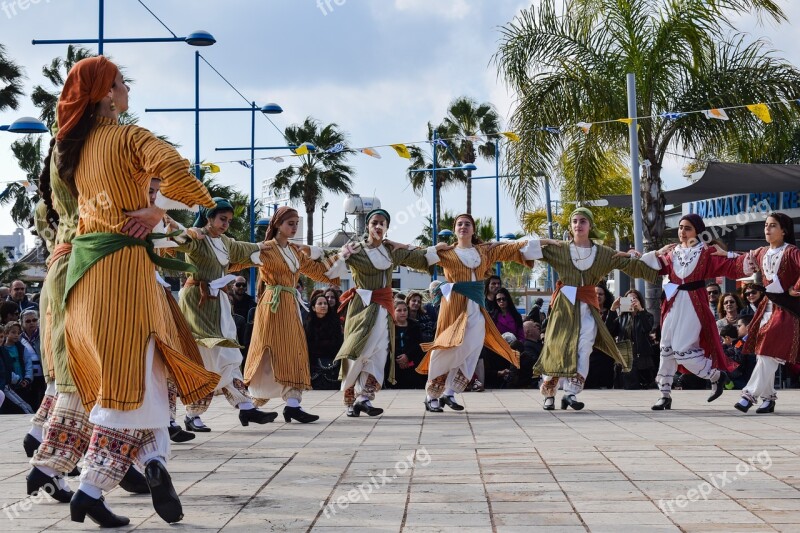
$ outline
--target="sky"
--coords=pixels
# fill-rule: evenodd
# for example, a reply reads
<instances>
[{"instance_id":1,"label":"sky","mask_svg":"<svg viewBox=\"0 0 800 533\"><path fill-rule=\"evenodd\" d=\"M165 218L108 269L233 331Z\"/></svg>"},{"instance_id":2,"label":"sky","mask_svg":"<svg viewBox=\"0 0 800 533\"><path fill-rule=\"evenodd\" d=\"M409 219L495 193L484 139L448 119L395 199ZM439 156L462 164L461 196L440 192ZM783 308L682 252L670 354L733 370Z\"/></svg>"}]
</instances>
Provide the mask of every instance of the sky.
<instances>
[{"instance_id":1,"label":"sky","mask_svg":"<svg viewBox=\"0 0 800 533\"><path fill-rule=\"evenodd\" d=\"M143 0L166 24L181 37L199 28L211 32L218 41L214 46L199 49L202 55L250 101L279 103L285 112L271 118L280 130L311 116L324 124L335 123L348 134L348 145L356 147L425 140L428 122L438 123L445 116L448 103L462 94L495 105L505 124L514 107L514 97L498 77L492 61L500 36L499 29L531 3L515 0L167 0ZM194 48L182 43L107 44L105 52L133 79L129 109L140 117L140 125L171 139L187 159L194 160L194 121L192 113L145 113L145 108L190 107L194 105ZM31 45L31 39L97 38L98 0L0 0L0 39L11 58L25 67L27 95L35 85L45 83L40 69L54 57L65 55L66 45ZM348 161L355 169L353 191L364 196L377 196L385 209L396 215L388 237L401 242L412 242L422 230L425 210L430 210L430 186L421 199L410 188L405 172L408 164L390 148L380 148L381 160L354 153ZM232 161L249 157L249 152L217 152L214 148L250 145L250 115L246 113L206 113L201 116L201 159L219 164L218 180L250 192L250 171ZM105 0L105 37L160 37L170 35L136 0ZM798 66L800 55L794 32L785 30L800 20L800 2L782 2L790 21L778 30L773 24L761 25L752 17L743 17L737 27L756 36L768 38L775 49ZM246 102L206 65L200 63L201 107L241 107ZM494 180L478 180L473 183L473 215L495 219ZM0 136L0 182L24 178L9 150L15 135L3 132ZM519 216L509 198L501 191L500 234L520 230ZM264 117L257 117L256 145L283 145L280 133ZM330 196L324 224L326 233L341 226L344 196ZM256 161L256 197L260 197L261 185L292 160L282 162ZM681 172L684 159L668 159L663 175L667 190L685 185ZM462 213L467 202L463 188L443 192L444 209ZM39 114L27 97L19 110L1 113L0 123L7 124L19 116ZM0 234L10 234L14 229L8 206L0 208ZM494 163L479 160L477 175L494 175ZM315 236L321 233L321 212L315 214ZM280 155L285 152L257 152L257 157Z\"/></svg>"}]
</instances>

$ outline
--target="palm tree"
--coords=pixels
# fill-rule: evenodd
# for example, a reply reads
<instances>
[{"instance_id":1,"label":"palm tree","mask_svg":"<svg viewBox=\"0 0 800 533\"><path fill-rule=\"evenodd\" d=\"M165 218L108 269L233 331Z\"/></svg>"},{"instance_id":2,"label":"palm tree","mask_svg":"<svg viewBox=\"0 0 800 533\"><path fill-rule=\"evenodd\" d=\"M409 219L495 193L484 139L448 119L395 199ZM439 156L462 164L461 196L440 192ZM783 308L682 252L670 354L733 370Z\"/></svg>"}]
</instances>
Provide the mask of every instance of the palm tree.
<instances>
[{"instance_id":1,"label":"palm tree","mask_svg":"<svg viewBox=\"0 0 800 533\"><path fill-rule=\"evenodd\" d=\"M0 112L9 109L17 109L20 103L20 99L23 94L23 88L22 81L24 77L22 68L7 56L5 46L0 43Z\"/></svg>"},{"instance_id":2,"label":"palm tree","mask_svg":"<svg viewBox=\"0 0 800 533\"><path fill-rule=\"evenodd\" d=\"M345 144L347 136L335 122L322 127L318 121L309 116L302 125L293 125L286 128L285 137L290 145L300 146L304 143L310 143L317 149L296 157L298 164L287 167L279 171L272 182L271 188L277 194L287 190L290 201L303 203L306 213L307 233L306 238L308 246L313 244L313 217L318 203L322 201L326 192L337 194L351 193L352 177L355 172L353 168L345 163L350 153L346 150L335 152L325 151L339 143Z\"/></svg>"},{"instance_id":3,"label":"palm tree","mask_svg":"<svg viewBox=\"0 0 800 533\"><path fill-rule=\"evenodd\" d=\"M408 147L411 155L410 162L407 172L408 178L414 192L421 195L429 180L432 182L432 172L411 172L416 170L433 169L432 157L419 147L414 145ZM433 142L435 132L437 138L447 138L447 128L444 124L434 127L429 121L427 125L428 131L427 137L431 144L431 150L436 150L437 160L437 167L449 167L462 164L454 158L450 151L444 146ZM465 183L468 179L463 171L436 171L436 189L434 193L436 200L436 213L432 214L437 217L437 225L442 216L442 207L441 194L442 190L449 188L455 184Z\"/></svg>"},{"instance_id":4,"label":"palm tree","mask_svg":"<svg viewBox=\"0 0 800 533\"><path fill-rule=\"evenodd\" d=\"M65 57L56 57L50 63L42 68L42 74L52 84L53 89L49 90L40 85L35 86L31 95L34 105L40 109L40 119L51 129L55 124L57 101L67 75L74 64L83 59L97 55L90 50L79 46L69 45Z\"/></svg>"},{"instance_id":5,"label":"palm tree","mask_svg":"<svg viewBox=\"0 0 800 533\"><path fill-rule=\"evenodd\" d=\"M776 124L766 126L746 110L730 111L730 121L706 120L699 112L674 119L657 115L664 112L687 111L794 99L800 92L800 71L771 52L760 39L747 44L742 35L730 35L735 18L750 11L780 22L787 18L774 0L624 0L542 0L539 6L526 9L502 29L501 45L494 58L502 75L517 93L518 101L511 122L514 131L525 132L520 143L512 143L507 173L520 175L508 184L520 209L528 208L540 189L542 173L552 173L560 154L589 137L602 149L587 152L589 159L609 150L624 156L627 149L628 127L614 122L593 125L587 134L574 126L578 121L605 120L627 117L626 72L636 74L639 114L654 118L639 120L639 156L642 163L642 193L644 216L644 236L650 247L657 246L665 231L664 206L661 173L664 156L671 150L719 152L739 139L752 138L771 128L776 136L792 136L794 128L784 127L795 114L789 106L779 105L769 107ZM602 181L597 160L584 159L581 177L585 183ZM559 126L561 136L542 131L543 126Z\"/></svg>"},{"instance_id":6,"label":"palm tree","mask_svg":"<svg viewBox=\"0 0 800 533\"><path fill-rule=\"evenodd\" d=\"M23 139L15 141L11 146L12 152L17 161L19 166L26 174L26 182L10 182L0 194L0 205L12 204L11 213L12 221L19 226L29 228L33 226L33 209L39 199L37 186L42 167L43 157L41 136L26 135ZM30 190L36 191L32 194L28 193Z\"/></svg>"},{"instance_id":7,"label":"palm tree","mask_svg":"<svg viewBox=\"0 0 800 533\"><path fill-rule=\"evenodd\" d=\"M493 135L498 133L500 125L500 118L493 105L487 102L479 104L473 99L466 96L461 96L452 101L448 107L447 115L443 121L445 128L445 134L457 157L463 164L475 164L478 155L487 160L492 160L496 157L495 150L495 143L490 140L483 142L474 140L470 137ZM466 171L466 184L467 196L466 213L471 214L472 202L472 171Z\"/></svg>"}]
</instances>

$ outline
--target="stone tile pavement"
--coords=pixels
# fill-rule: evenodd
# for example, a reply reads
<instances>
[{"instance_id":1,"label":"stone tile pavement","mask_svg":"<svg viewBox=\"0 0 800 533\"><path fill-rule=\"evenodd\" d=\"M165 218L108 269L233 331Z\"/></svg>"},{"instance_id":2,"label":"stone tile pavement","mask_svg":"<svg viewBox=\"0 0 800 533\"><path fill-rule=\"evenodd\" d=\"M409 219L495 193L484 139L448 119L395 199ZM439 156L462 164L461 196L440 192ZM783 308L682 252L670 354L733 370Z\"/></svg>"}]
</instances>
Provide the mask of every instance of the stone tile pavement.
<instances>
[{"instance_id":1,"label":"stone tile pavement","mask_svg":"<svg viewBox=\"0 0 800 533\"><path fill-rule=\"evenodd\" d=\"M388 409L382 417L345 418L338 393L314 390L304 397L305 408L322 416L318 424L276 423L242 427L223 398L216 399L204 420L214 431L173 447L170 469L184 506L185 518L179 525L168 526L155 515L148 497L129 495L116 488L106 498L113 510L131 518L130 531L293 531L346 532L353 531L406 532L473 531L614 532L800 531L800 390L781 391L776 415L741 414L731 407L738 395L728 391L715 403L707 404L705 391L675 391L673 411L653 412L648 408L657 398L656 391L586 391L580 398L588 404L584 411L542 411L538 391L510 390L463 394L467 412L425 413L419 391L382 391L375 404ZM0 471L0 531L65 531L97 529L93 523L77 524L70 522L68 506L46 499L23 498L28 464L20 443L29 423L24 416L1 416L0 445L4 451Z\"/></svg>"}]
</instances>

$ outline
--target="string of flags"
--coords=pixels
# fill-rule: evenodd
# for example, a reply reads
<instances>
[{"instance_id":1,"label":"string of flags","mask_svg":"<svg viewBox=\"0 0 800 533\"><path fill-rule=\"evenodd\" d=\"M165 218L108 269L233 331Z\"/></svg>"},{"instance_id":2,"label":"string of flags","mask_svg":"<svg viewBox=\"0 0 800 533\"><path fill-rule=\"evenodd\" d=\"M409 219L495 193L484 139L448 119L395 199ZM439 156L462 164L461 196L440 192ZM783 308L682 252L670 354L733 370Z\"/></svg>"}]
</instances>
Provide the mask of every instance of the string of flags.
<instances>
[{"instance_id":1,"label":"string of flags","mask_svg":"<svg viewBox=\"0 0 800 533\"><path fill-rule=\"evenodd\" d=\"M360 153L378 159L383 158L377 148L392 148L399 158L411 159L412 155L409 146L427 144L451 150L447 141L466 140L476 143L484 142L499 135L514 143L521 141L520 133L539 131L555 135L561 135L564 129L571 127L579 128L586 134L590 133L592 127L600 124L619 123L631 125L634 120L661 119L674 122L692 114L701 114L708 120L730 121L729 110L746 109L765 124L770 124L772 120L769 106L780 104L789 105L793 103L800 104L800 99L794 99L790 101L784 100L690 111L671 111L647 116L629 117L590 122L582 121L561 128L552 126L543 126L520 132L505 131L494 134L472 135L402 143L395 143L354 148L350 148L339 142L328 148L316 151L322 153L331 154L346 152ZM284 162L284 157L304 156L314 151L309 143L303 143L287 155L256 158L258 160L269 160L280 163ZM253 165L251 160L220 161L220 163L238 163L249 169Z\"/></svg>"}]
</instances>

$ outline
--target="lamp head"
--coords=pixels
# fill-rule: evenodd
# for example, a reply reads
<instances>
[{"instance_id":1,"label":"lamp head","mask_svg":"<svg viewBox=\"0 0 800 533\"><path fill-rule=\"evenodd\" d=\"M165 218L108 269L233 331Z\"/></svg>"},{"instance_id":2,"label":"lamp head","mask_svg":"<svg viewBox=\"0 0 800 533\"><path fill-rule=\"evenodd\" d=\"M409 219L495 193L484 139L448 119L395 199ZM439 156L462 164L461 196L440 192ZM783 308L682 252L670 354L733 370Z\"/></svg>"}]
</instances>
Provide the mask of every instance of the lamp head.
<instances>
[{"instance_id":1,"label":"lamp head","mask_svg":"<svg viewBox=\"0 0 800 533\"><path fill-rule=\"evenodd\" d=\"M264 114L279 114L283 112L282 107L276 103L269 103L261 107L261 112Z\"/></svg>"},{"instance_id":2,"label":"lamp head","mask_svg":"<svg viewBox=\"0 0 800 533\"><path fill-rule=\"evenodd\" d=\"M216 39L208 32L204 30L196 30L186 37L185 42L192 46L196 46L201 47L210 46L216 43Z\"/></svg>"},{"instance_id":3,"label":"lamp head","mask_svg":"<svg viewBox=\"0 0 800 533\"><path fill-rule=\"evenodd\" d=\"M32 117L21 117L12 123L11 125L2 127L2 129L13 133L28 134L35 134L46 133L50 130L39 120Z\"/></svg>"}]
</instances>

